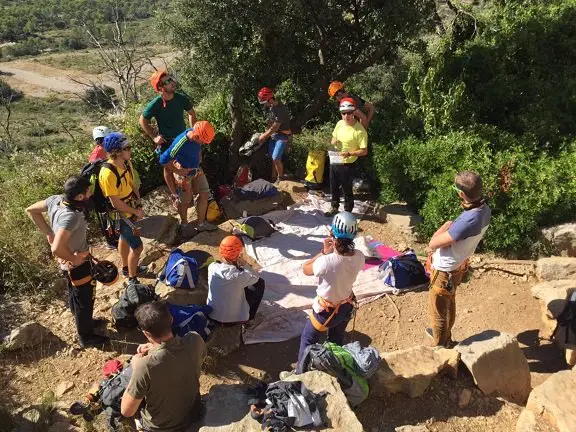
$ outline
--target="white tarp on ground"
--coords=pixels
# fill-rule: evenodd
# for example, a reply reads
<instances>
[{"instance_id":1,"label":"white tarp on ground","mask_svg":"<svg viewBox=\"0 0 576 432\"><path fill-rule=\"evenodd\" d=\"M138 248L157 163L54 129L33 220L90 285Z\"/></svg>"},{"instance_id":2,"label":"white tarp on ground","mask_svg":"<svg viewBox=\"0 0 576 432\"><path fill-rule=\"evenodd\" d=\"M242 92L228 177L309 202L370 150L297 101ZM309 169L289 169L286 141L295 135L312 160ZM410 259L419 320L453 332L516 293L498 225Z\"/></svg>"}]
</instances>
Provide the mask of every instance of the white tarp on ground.
<instances>
[{"instance_id":1,"label":"white tarp on ground","mask_svg":"<svg viewBox=\"0 0 576 432\"><path fill-rule=\"evenodd\" d=\"M270 236L247 245L246 250L262 267L261 276L266 282L266 288L262 302L256 318L246 330L244 340L246 344L283 341L300 336L307 318L306 311L311 309L317 285L317 277L305 276L302 271L302 266L305 261L319 252L322 247L322 240L328 235L331 218L325 217L322 213L329 209L329 204L316 196L310 195L309 199L284 211L276 211L263 216L275 222L279 231ZM377 279L378 267L372 267L359 273L353 288L360 305L370 302L389 292L381 281ZM364 214L367 207L365 203L357 202L353 213ZM366 253L365 246L366 242L360 237L356 242L359 249Z\"/></svg>"}]
</instances>

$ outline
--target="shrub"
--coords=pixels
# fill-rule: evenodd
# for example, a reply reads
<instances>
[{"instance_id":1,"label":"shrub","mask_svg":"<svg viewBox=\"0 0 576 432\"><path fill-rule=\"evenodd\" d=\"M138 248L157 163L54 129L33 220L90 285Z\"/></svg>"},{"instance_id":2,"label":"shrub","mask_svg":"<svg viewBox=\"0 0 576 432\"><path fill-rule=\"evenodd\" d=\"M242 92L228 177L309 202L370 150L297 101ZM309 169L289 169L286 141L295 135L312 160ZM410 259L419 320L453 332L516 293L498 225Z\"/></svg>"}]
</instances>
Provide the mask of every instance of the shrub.
<instances>
[{"instance_id":1,"label":"shrub","mask_svg":"<svg viewBox=\"0 0 576 432\"><path fill-rule=\"evenodd\" d=\"M104 110L108 110L113 108L117 103L117 99L115 90L111 87L104 85L93 85L85 91L83 99L89 107Z\"/></svg>"},{"instance_id":2,"label":"shrub","mask_svg":"<svg viewBox=\"0 0 576 432\"><path fill-rule=\"evenodd\" d=\"M15 102L23 97L23 93L20 91L11 88L7 83L0 79L0 101L6 101Z\"/></svg>"}]
</instances>

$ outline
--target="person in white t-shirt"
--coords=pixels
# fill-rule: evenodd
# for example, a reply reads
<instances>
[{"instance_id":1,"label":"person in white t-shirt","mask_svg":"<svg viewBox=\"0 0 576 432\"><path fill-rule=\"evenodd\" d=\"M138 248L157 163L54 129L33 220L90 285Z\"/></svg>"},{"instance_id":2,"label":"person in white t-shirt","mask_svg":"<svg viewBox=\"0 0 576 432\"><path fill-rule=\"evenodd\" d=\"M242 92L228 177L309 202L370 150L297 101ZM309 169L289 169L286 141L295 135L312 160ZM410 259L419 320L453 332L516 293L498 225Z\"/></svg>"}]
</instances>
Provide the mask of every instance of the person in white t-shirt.
<instances>
[{"instance_id":1,"label":"person in white t-shirt","mask_svg":"<svg viewBox=\"0 0 576 432\"><path fill-rule=\"evenodd\" d=\"M240 265L239 258L243 248L243 242L236 236L227 236L222 241L219 247L219 253L223 262L214 262L208 266L208 283L209 287L207 303L212 309L209 316L213 321L226 324L237 323L243 323L254 319L263 296L265 288L265 281L248 265Z\"/></svg>"},{"instance_id":2,"label":"person in white t-shirt","mask_svg":"<svg viewBox=\"0 0 576 432\"><path fill-rule=\"evenodd\" d=\"M316 291L317 295L313 303L313 309L302 333L298 358L299 363L307 347L318 342L322 334L327 333L327 340L342 346L346 326L352 317L355 301L353 290L353 285L358 274L363 268L365 260L363 253L354 249L354 239L358 231L358 222L351 212L339 212L334 218L331 227L331 236L323 240L323 250L305 263L302 269L305 275L319 277L319 283Z\"/></svg>"}]
</instances>

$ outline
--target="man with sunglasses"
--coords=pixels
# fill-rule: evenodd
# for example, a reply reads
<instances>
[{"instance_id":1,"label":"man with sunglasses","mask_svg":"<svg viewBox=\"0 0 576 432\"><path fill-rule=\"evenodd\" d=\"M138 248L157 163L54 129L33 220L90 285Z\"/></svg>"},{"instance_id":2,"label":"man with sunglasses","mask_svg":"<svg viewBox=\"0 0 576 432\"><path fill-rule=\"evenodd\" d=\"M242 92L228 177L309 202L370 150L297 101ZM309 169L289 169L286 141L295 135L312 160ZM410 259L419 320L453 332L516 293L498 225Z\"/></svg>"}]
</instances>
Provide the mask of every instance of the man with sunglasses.
<instances>
[{"instance_id":1,"label":"man with sunglasses","mask_svg":"<svg viewBox=\"0 0 576 432\"><path fill-rule=\"evenodd\" d=\"M183 114L187 112L190 128L196 123L196 113L188 97L183 94L176 91L177 83L173 77L169 75L166 70L158 70L151 77L151 84L154 90L160 93L157 97L152 100L145 108L140 117L139 123L145 134L151 138L155 145L158 155L167 149L176 137L186 130L186 125ZM158 134L153 128L151 122L151 118L155 118L157 124ZM164 169L164 177L168 185L168 177L173 175Z\"/></svg>"},{"instance_id":2,"label":"man with sunglasses","mask_svg":"<svg viewBox=\"0 0 576 432\"><path fill-rule=\"evenodd\" d=\"M134 172L130 161L131 157L131 147L125 135L119 132L112 132L104 138L103 145L109 156L108 162L101 167L99 174L99 182L103 195L109 199L115 211L112 216L116 229L120 236L118 244L118 249L122 262L122 274L131 281L138 283L137 275L147 271L147 267L138 265L139 259L143 249L143 244L141 238L134 229L133 222L144 217L144 213L140 205L140 199L139 192L134 180Z\"/></svg>"},{"instance_id":3,"label":"man with sunglasses","mask_svg":"<svg viewBox=\"0 0 576 432\"><path fill-rule=\"evenodd\" d=\"M452 339L452 329L454 325L456 312L455 293L467 270L469 258L474 254L476 248L488 229L491 217L491 210L482 195L482 179L478 174L472 171L463 171L456 175L454 188L460 200L463 211L454 221L447 221L433 235L429 243L429 247L432 251L430 267L429 306L428 305L431 328L426 328L426 334L433 339L432 345L449 347L453 344Z\"/></svg>"},{"instance_id":4,"label":"man with sunglasses","mask_svg":"<svg viewBox=\"0 0 576 432\"><path fill-rule=\"evenodd\" d=\"M332 135L332 139L331 143L335 150L329 152L330 160L330 176L331 210L324 215L331 217L339 213L340 197L340 188L342 188L344 195L344 210L348 212L352 212L354 206L353 181L355 173L355 164L358 158L367 155L367 133L365 129L355 116L356 107L353 100L348 98L343 98L340 102L339 108L342 118L336 125Z\"/></svg>"},{"instance_id":5,"label":"man with sunglasses","mask_svg":"<svg viewBox=\"0 0 576 432\"><path fill-rule=\"evenodd\" d=\"M356 108L354 115L367 130L369 125L374 114L374 108L373 104L363 99L356 95L352 94L345 90L343 82L338 81L332 81L328 90L329 97L336 99L339 104L342 99L349 98L353 100Z\"/></svg>"}]
</instances>

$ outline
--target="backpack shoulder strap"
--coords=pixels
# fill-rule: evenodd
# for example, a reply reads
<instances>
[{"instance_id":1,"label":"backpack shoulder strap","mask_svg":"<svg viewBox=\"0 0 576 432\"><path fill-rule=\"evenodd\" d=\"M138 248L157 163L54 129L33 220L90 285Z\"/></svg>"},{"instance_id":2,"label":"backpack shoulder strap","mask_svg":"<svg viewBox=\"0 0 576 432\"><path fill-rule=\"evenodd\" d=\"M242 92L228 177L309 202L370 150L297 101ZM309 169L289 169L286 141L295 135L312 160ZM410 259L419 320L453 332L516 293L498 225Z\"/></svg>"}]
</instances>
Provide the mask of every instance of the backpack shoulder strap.
<instances>
[{"instance_id":1,"label":"backpack shoulder strap","mask_svg":"<svg viewBox=\"0 0 576 432\"><path fill-rule=\"evenodd\" d=\"M128 163L127 168L122 175L120 175L117 168L112 164L108 162L103 162L101 167L105 167L109 169L113 172L117 179L116 186L118 188L120 187L122 178L125 177L126 173L129 172L131 173L130 165Z\"/></svg>"}]
</instances>

